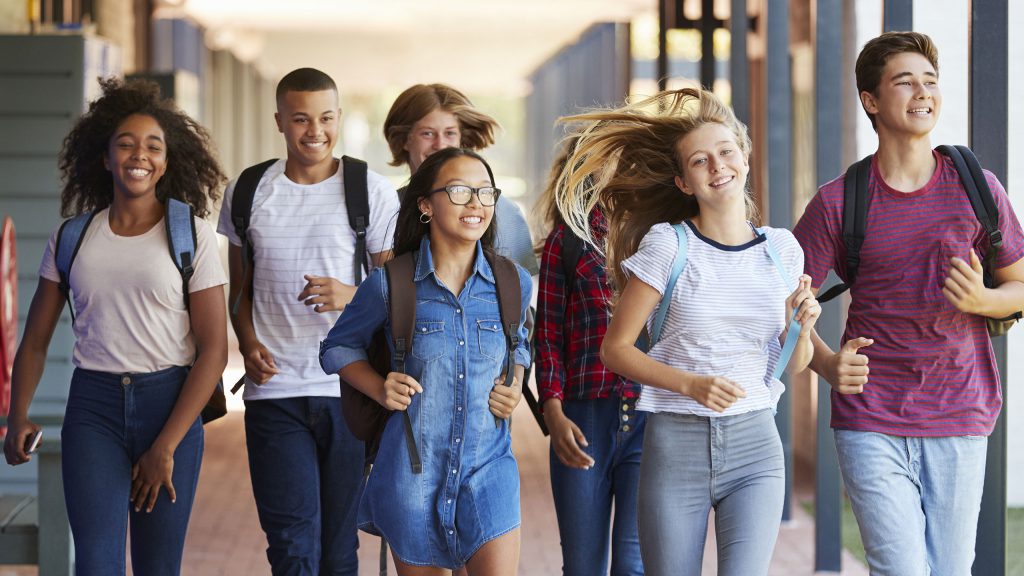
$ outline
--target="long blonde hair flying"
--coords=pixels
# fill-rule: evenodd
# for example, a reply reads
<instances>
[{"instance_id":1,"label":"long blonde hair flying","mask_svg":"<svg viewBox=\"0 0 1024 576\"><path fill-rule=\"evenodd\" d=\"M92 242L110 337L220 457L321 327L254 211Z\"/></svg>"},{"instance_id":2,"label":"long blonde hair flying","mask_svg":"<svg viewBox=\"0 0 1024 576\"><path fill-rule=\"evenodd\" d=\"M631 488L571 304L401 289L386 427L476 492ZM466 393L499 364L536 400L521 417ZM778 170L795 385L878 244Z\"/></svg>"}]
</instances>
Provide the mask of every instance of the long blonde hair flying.
<instances>
[{"instance_id":1,"label":"long blonde hair flying","mask_svg":"<svg viewBox=\"0 0 1024 576\"><path fill-rule=\"evenodd\" d=\"M710 91L688 88L663 92L616 109L598 110L559 119L575 128L576 145L559 176L555 188L555 202L566 223L575 233L606 252L608 272L617 293L624 287L626 279L620 263L636 252L642 238L654 224L665 222L676 223L699 214L699 206L693 197L684 194L675 186L674 177L684 175L676 148L679 141L694 130L708 123L721 124L732 132L742 153L748 157L752 146L745 125L738 121L732 110ZM597 204L601 206L608 220L608 234L604 243L595 243L589 229L588 215ZM747 218L756 221L757 213L752 198L746 194Z\"/></svg>"}]
</instances>

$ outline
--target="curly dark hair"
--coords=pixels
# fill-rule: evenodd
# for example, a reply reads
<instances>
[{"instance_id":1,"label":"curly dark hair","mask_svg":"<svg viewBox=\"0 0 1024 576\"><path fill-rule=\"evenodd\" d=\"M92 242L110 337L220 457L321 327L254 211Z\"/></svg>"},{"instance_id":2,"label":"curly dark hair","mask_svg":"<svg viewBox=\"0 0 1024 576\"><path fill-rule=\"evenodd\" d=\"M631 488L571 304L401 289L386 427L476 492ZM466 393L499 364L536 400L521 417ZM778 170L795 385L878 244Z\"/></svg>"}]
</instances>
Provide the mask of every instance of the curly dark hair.
<instances>
[{"instance_id":1,"label":"curly dark hair","mask_svg":"<svg viewBox=\"0 0 1024 576\"><path fill-rule=\"evenodd\" d=\"M480 155L470 149L460 148L445 148L434 153L427 157L419 168L412 176L410 182L403 195L397 219L393 250L395 256L418 250L422 236L429 234L430 226L419 221L420 213L418 205L419 199L428 196L433 187L436 176L447 162L458 157L469 157L480 161L486 169L492 185L496 185L491 167ZM497 224L497 216L492 216L491 222L481 238L481 242L485 250L493 250Z\"/></svg>"},{"instance_id":2,"label":"curly dark hair","mask_svg":"<svg viewBox=\"0 0 1024 576\"><path fill-rule=\"evenodd\" d=\"M110 206L113 199L113 181L111 173L105 168L103 159L116 129L129 116L139 114L153 117L164 132L167 154L167 170L157 183L156 194L161 203L170 197L189 203L197 216L205 217L220 195L220 188L226 180L215 155L209 133L199 124L177 108L171 100L162 98L157 84L143 80L122 81L116 77L99 80L104 95L91 103L87 112L81 116L64 141L59 158L59 168L62 176L61 211L64 218Z\"/></svg>"}]
</instances>

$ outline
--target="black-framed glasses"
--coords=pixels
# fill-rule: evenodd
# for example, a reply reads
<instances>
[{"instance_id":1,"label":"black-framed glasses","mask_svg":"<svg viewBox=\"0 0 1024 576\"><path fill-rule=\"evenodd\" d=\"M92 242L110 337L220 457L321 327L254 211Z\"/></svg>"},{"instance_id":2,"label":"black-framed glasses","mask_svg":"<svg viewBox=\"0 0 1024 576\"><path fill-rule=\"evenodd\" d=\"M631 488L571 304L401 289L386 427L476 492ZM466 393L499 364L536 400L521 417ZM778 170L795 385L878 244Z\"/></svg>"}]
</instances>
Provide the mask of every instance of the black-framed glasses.
<instances>
[{"instance_id":1,"label":"black-framed glasses","mask_svg":"<svg viewBox=\"0 0 1024 576\"><path fill-rule=\"evenodd\" d=\"M476 188L466 185L457 184L450 185L430 191L430 195L442 191L446 192L451 203L455 205L467 205L471 200L473 194L476 194L481 205L487 207L494 206L501 192L498 188L488 186Z\"/></svg>"}]
</instances>

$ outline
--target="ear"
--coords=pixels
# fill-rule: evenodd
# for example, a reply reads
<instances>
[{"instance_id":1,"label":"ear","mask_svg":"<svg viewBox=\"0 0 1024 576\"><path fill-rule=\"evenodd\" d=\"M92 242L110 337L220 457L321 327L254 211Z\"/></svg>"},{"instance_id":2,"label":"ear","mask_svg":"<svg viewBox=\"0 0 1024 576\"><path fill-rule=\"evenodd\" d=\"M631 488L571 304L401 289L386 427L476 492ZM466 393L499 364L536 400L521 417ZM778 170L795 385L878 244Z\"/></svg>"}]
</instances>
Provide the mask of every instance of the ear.
<instances>
[{"instance_id":1,"label":"ear","mask_svg":"<svg viewBox=\"0 0 1024 576\"><path fill-rule=\"evenodd\" d=\"M878 109L877 100L873 94L867 91L861 91L859 95L864 110L869 114L878 114Z\"/></svg>"},{"instance_id":2,"label":"ear","mask_svg":"<svg viewBox=\"0 0 1024 576\"><path fill-rule=\"evenodd\" d=\"M275 112L274 115L275 122L279 131L279 133L284 133L284 126L283 128L281 117L279 112Z\"/></svg>"},{"instance_id":3,"label":"ear","mask_svg":"<svg viewBox=\"0 0 1024 576\"><path fill-rule=\"evenodd\" d=\"M685 194L687 195L691 195L693 194L689 187L682 176L676 175L674 178L674 182L677 188Z\"/></svg>"},{"instance_id":4,"label":"ear","mask_svg":"<svg viewBox=\"0 0 1024 576\"><path fill-rule=\"evenodd\" d=\"M429 201L427 197L421 197L417 202L417 206L420 212L432 216L432 208Z\"/></svg>"},{"instance_id":5,"label":"ear","mask_svg":"<svg viewBox=\"0 0 1024 576\"><path fill-rule=\"evenodd\" d=\"M102 154L102 158L104 167L107 171L111 171L110 165L109 164L109 160L108 153L105 149Z\"/></svg>"}]
</instances>

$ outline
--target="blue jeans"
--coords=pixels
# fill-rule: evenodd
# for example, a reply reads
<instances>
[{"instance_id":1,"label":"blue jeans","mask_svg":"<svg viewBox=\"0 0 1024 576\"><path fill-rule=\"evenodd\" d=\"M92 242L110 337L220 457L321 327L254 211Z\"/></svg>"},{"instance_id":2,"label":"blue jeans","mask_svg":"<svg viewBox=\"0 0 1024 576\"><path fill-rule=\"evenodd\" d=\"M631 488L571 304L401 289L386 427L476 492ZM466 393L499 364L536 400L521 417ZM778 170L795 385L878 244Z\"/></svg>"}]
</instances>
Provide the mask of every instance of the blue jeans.
<instances>
[{"instance_id":1,"label":"blue jeans","mask_svg":"<svg viewBox=\"0 0 1024 576\"><path fill-rule=\"evenodd\" d=\"M78 369L73 373L62 432L62 468L66 504L75 547L76 575L108 575L125 574L126 533L130 526L132 567L135 574L158 575L179 575L187 528L199 474L204 439L202 427L198 417L175 450L172 480L178 500L172 504L162 488L152 512L135 512L129 502L132 466L149 448L162 429L176 402L188 371L185 367L175 367L148 374L114 374Z\"/></svg>"},{"instance_id":2,"label":"blue jeans","mask_svg":"<svg viewBox=\"0 0 1024 576\"><path fill-rule=\"evenodd\" d=\"M551 482L559 528L563 561L562 573L566 576L607 575L609 566L609 529L611 529L611 576L631 576L643 574L637 527L637 495L639 482L641 453L646 419L646 413L635 411L635 399L601 399L563 402L563 411L581 430L589 444L584 450L596 462L590 470L583 470L564 466L552 449L550 456ZM614 503L614 525L610 526Z\"/></svg>"},{"instance_id":3,"label":"blue jeans","mask_svg":"<svg viewBox=\"0 0 1024 576\"><path fill-rule=\"evenodd\" d=\"M941 437L902 437L862 431L834 430L841 471L859 527L871 573L875 575L922 576L969 575L973 564L977 525L983 488L988 438L979 436Z\"/></svg>"},{"instance_id":4,"label":"blue jeans","mask_svg":"<svg viewBox=\"0 0 1024 576\"><path fill-rule=\"evenodd\" d=\"M648 416L642 457L639 500L639 533L645 571L648 576L700 575L709 513L714 507L719 576L755 576L767 574L780 524L784 495L784 464L782 447L771 410L766 409L734 416L706 417L685 414L655 413Z\"/></svg>"},{"instance_id":5,"label":"blue jeans","mask_svg":"<svg viewBox=\"0 0 1024 576\"><path fill-rule=\"evenodd\" d=\"M360 488L364 458L364 446L349 432L341 414L340 398L334 397L298 397L246 401L245 421L250 473L259 519L268 540L267 556L274 576L356 575L358 568L355 506Z\"/></svg>"}]
</instances>

